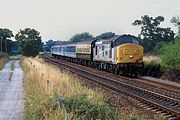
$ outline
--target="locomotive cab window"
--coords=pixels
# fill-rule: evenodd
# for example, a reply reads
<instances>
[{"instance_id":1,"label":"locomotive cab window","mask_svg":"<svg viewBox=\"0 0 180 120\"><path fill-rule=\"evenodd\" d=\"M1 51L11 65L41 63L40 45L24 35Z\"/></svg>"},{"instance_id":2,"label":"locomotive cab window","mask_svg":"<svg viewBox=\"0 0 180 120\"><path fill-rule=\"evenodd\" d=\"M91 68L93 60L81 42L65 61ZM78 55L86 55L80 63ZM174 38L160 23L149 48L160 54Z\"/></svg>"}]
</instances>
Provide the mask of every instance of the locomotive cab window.
<instances>
[{"instance_id":1,"label":"locomotive cab window","mask_svg":"<svg viewBox=\"0 0 180 120\"><path fill-rule=\"evenodd\" d=\"M120 44L129 43L139 44L139 40L134 37L130 36L124 36L120 37L114 41L113 46L122 45Z\"/></svg>"}]
</instances>

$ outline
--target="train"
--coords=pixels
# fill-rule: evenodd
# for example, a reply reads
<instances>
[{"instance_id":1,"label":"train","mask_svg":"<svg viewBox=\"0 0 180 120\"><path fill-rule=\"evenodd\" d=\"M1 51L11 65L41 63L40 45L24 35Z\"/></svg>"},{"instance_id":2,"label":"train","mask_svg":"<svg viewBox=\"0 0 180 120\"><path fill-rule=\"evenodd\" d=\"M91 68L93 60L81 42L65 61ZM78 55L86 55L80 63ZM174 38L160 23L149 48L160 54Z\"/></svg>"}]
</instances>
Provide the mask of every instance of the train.
<instances>
[{"instance_id":1,"label":"train","mask_svg":"<svg viewBox=\"0 0 180 120\"><path fill-rule=\"evenodd\" d=\"M140 74L141 71L144 65L143 64L144 48L141 46L139 41L137 37L130 35L117 35L110 38L104 39L94 39L86 41L68 44L55 46L52 46L51 50L51 54L53 57L62 59L71 62L83 65L94 68L99 70L103 70L118 75L135 77Z\"/></svg>"}]
</instances>

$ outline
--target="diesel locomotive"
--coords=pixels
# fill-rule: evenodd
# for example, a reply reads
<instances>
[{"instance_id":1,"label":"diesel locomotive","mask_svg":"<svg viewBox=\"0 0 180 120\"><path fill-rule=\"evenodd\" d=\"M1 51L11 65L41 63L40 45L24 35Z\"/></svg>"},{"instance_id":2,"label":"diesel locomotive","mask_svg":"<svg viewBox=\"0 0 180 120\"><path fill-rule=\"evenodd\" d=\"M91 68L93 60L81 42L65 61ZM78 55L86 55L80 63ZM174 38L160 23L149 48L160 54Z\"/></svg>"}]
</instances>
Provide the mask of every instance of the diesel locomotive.
<instances>
[{"instance_id":1,"label":"diesel locomotive","mask_svg":"<svg viewBox=\"0 0 180 120\"><path fill-rule=\"evenodd\" d=\"M69 44L56 46L52 46L51 51L51 55L55 57L79 64L106 71L111 72L117 75L133 76L137 76L140 72L143 67L143 58L144 50L142 46L140 45L139 41L135 36L129 35L116 35L116 36L106 39L95 39L83 42L79 42L74 44Z\"/></svg>"}]
</instances>

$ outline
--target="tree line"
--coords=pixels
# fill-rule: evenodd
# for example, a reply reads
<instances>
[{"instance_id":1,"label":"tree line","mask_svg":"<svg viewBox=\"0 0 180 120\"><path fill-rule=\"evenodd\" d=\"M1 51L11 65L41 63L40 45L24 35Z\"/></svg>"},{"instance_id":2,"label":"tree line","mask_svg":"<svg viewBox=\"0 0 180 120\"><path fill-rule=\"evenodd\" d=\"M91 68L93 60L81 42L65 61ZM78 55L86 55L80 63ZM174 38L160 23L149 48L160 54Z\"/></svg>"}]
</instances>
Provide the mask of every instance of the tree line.
<instances>
[{"instance_id":1,"label":"tree line","mask_svg":"<svg viewBox=\"0 0 180 120\"><path fill-rule=\"evenodd\" d=\"M6 29L0 28L0 52L5 52L11 55L21 54L25 56L34 56L38 55L40 51L44 50L45 51L50 51L51 47L51 46L56 45L86 41L94 39L103 39L110 38L116 35L115 33L111 32L106 32L99 35L95 37L91 34L87 32L76 34L73 36L67 41L56 41L50 40L43 44L40 34L37 30L29 28L21 29L20 29L16 35L13 35L12 31L8 29ZM163 16L151 17L147 15L143 15L140 20L136 20L131 24L134 26L139 26L141 29L141 31L137 38L139 38L141 44L145 49L145 53L156 54L160 54L160 50L163 46L164 44L173 43L174 43L177 36L180 36L180 20L178 16L172 17L171 22L173 24L178 28L178 32L176 35L169 27L165 28L159 26L163 23L165 19ZM11 38L14 37L16 41L12 41Z\"/></svg>"},{"instance_id":2,"label":"tree line","mask_svg":"<svg viewBox=\"0 0 180 120\"><path fill-rule=\"evenodd\" d=\"M147 15L143 15L140 20L135 20L132 24L133 26L137 26L141 28L141 32L139 34L137 38L139 39L141 44L144 48L146 54L156 54L156 55L160 54L160 50L164 44L173 43L175 43L174 42L176 38L175 36L177 36L180 35L180 20L178 16L176 16L171 19L171 23L178 27L178 31L177 35L176 35L172 29L168 27L164 28L159 26L164 22L165 18L163 16L151 17ZM71 37L69 41L60 43L61 44L74 43L83 41L87 41L93 39L103 39L110 38L116 35L114 34L116 33L108 32L102 33L102 34L95 37L91 34L87 32L83 32L85 33L77 34L76 34L72 37ZM46 47L49 49L44 49L48 51L49 51L52 45L60 45L55 41L50 40L46 42Z\"/></svg>"},{"instance_id":3,"label":"tree line","mask_svg":"<svg viewBox=\"0 0 180 120\"><path fill-rule=\"evenodd\" d=\"M6 53L10 55L14 55L21 54L25 56L34 56L38 55L40 50L41 50L42 46L42 42L41 37L39 32L34 29L28 28L26 28L23 30L20 29L18 33L14 36L13 33L12 31L6 28L0 28L0 52L2 52ZM15 38L16 41L11 40L12 37L16 37Z\"/></svg>"}]
</instances>

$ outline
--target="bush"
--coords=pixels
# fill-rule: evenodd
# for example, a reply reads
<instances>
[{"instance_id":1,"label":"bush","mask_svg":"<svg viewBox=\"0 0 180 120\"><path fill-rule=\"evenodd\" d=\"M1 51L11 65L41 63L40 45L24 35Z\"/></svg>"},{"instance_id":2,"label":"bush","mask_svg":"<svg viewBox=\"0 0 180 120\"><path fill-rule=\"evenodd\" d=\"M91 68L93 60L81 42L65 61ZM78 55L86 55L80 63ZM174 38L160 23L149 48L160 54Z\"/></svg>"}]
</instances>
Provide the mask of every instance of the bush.
<instances>
[{"instance_id":1,"label":"bush","mask_svg":"<svg viewBox=\"0 0 180 120\"><path fill-rule=\"evenodd\" d=\"M156 55L160 55L161 53L161 48L166 44L168 43L164 42L160 41L162 42L159 42L155 45L154 52Z\"/></svg>"},{"instance_id":2,"label":"bush","mask_svg":"<svg viewBox=\"0 0 180 120\"><path fill-rule=\"evenodd\" d=\"M179 70L180 70L180 38L177 38L174 44L173 43L167 44L169 45L164 45L161 50L162 65L166 68L168 69Z\"/></svg>"}]
</instances>

